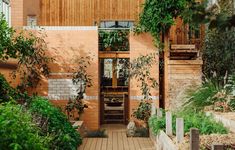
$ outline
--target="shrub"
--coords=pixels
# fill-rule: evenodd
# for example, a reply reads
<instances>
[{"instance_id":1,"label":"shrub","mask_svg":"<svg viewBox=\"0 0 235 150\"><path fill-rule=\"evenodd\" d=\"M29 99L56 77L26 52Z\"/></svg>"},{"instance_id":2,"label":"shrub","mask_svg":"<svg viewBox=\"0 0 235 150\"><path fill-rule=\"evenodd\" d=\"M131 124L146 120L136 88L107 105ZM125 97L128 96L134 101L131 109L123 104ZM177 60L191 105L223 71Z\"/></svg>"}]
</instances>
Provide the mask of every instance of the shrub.
<instances>
[{"instance_id":1,"label":"shrub","mask_svg":"<svg viewBox=\"0 0 235 150\"><path fill-rule=\"evenodd\" d=\"M195 109L200 110L204 109L205 106L213 105L215 102L219 100L214 97L222 88L222 87L215 82L211 80L210 80L206 82L200 87L195 91L191 91L193 92L189 93L190 97L188 101L187 101L185 105L186 107L184 108L193 109L191 108Z\"/></svg>"},{"instance_id":2,"label":"shrub","mask_svg":"<svg viewBox=\"0 0 235 150\"><path fill-rule=\"evenodd\" d=\"M175 115L178 117L184 118L184 131L185 133L189 132L191 127L197 128L200 130L200 134L206 134L206 135L215 133L222 134L227 134L228 132L228 131L223 125L221 122L217 122L214 120L212 116L206 116L204 112L185 111L183 111ZM175 125L176 121L174 119L173 124ZM175 126L173 126L174 130L175 128Z\"/></svg>"},{"instance_id":3,"label":"shrub","mask_svg":"<svg viewBox=\"0 0 235 150\"><path fill-rule=\"evenodd\" d=\"M135 110L134 111L132 115L137 119L142 120L146 122L147 122L151 114L151 104L149 102L145 101L141 101L137 109Z\"/></svg>"},{"instance_id":4,"label":"shrub","mask_svg":"<svg viewBox=\"0 0 235 150\"><path fill-rule=\"evenodd\" d=\"M59 108L54 107L49 101L43 98L39 97L35 97L29 106L30 111L36 115L42 116L44 118L48 118L43 120L47 120L48 123L44 130L44 134L47 134L47 132L54 135L55 136L51 143L50 142L51 149L66 150L76 150L79 145L81 145L82 141L82 140L79 133L73 128L71 124L68 120L66 116L59 109Z\"/></svg>"},{"instance_id":5,"label":"shrub","mask_svg":"<svg viewBox=\"0 0 235 150\"><path fill-rule=\"evenodd\" d=\"M159 118L156 116L151 116L149 120L149 126L151 130L151 133L152 131L155 135L159 134L160 130L165 130L166 123L165 118L166 117Z\"/></svg>"},{"instance_id":6,"label":"shrub","mask_svg":"<svg viewBox=\"0 0 235 150\"><path fill-rule=\"evenodd\" d=\"M14 95L15 91L9 84L5 78L1 73L0 75L0 103L5 102L12 100L13 100L12 96L10 95Z\"/></svg>"},{"instance_id":7,"label":"shrub","mask_svg":"<svg viewBox=\"0 0 235 150\"><path fill-rule=\"evenodd\" d=\"M141 127L139 128L137 128L135 133L134 137L149 137L149 128Z\"/></svg>"},{"instance_id":8,"label":"shrub","mask_svg":"<svg viewBox=\"0 0 235 150\"><path fill-rule=\"evenodd\" d=\"M228 104L231 110L234 111L235 111L235 99L234 99L230 100L230 102Z\"/></svg>"},{"instance_id":9,"label":"shrub","mask_svg":"<svg viewBox=\"0 0 235 150\"><path fill-rule=\"evenodd\" d=\"M28 93L21 93L19 90L12 87L10 85L2 74L0 74L0 103L12 101L13 103L16 99L16 101L21 101L21 100L25 101L26 100L30 100L30 97L26 94Z\"/></svg>"},{"instance_id":10,"label":"shrub","mask_svg":"<svg viewBox=\"0 0 235 150\"><path fill-rule=\"evenodd\" d=\"M206 35L203 50L203 62L204 60L203 67L203 73L204 73L206 77L212 77L216 72L216 77L213 77L219 81L219 82L223 82L223 78L228 74L229 75L233 74L235 69L234 53L235 45L234 46L235 38L235 32L232 30L221 30L223 31L215 30L209 30Z\"/></svg>"},{"instance_id":11,"label":"shrub","mask_svg":"<svg viewBox=\"0 0 235 150\"><path fill-rule=\"evenodd\" d=\"M99 137L103 138L104 137L108 137L106 133L106 130L104 129L98 129L100 130L89 131L86 133L86 137L92 138L95 137Z\"/></svg>"},{"instance_id":12,"label":"shrub","mask_svg":"<svg viewBox=\"0 0 235 150\"><path fill-rule=\"evenodd\" d=\"M8 103L6 104L1 104L0 107L0 138L1 136L0 144L1 150L32 150L44 150L49 149L49 144L48 144L51 138L52 137L46 136L47 137L40 136L40 131L36 124L32 123L32 116L29 112L24 110L21 106Z\"/></svg>"},{"instance_id":13,"label":"shrub","mask_svg":"<svg viewBox=\"0 0 235 150\"><path fill-rule=\"evenodd\" d=\"M173 131L174 135L176 132L176 118L184 118L184 133L186 133L190 131L190 128L198 128L200 132L200 134L210 134L215 133L224 134L228 133L228 131L222 124L215 121L211 116L207 116L202 112L187 111L183 111L172 115L172 119ZM160 130L165 130L166 123L165 121L165 117L159 118L155 117L157 116L152 116L149 121L149 125L151 129L154 134L158 134Z\"/></svg>"}]
</instances>

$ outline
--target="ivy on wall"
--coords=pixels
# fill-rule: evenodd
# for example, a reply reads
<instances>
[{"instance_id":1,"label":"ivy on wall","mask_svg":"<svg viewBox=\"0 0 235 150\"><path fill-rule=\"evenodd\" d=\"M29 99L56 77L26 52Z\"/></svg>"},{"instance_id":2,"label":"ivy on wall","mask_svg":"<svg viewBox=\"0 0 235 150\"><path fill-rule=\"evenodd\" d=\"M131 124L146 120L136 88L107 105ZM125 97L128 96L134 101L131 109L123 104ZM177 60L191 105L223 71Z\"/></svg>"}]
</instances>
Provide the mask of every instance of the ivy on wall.
<instances>
[{"instance_id":1,"label":"ivy on wall","mask_svg":"<svg viewBox=\"0 0 235 150\"><path fill-rule=\"evenodd\" d=\"M140 15L140 20L138 24L135 29L134 28L135 33L149 32L154 37L156 46L160 46L160 35L164 35L170 30L171 26L175 24L175 18L180 17L185 21L183 22L187 23L191 22L195 15L201 15L202 10L203 12L205 7L201 7L204 5L198 3L193 0L146 0L143 6L143 10L141 14Z\"/></svg>"}]
</instances>

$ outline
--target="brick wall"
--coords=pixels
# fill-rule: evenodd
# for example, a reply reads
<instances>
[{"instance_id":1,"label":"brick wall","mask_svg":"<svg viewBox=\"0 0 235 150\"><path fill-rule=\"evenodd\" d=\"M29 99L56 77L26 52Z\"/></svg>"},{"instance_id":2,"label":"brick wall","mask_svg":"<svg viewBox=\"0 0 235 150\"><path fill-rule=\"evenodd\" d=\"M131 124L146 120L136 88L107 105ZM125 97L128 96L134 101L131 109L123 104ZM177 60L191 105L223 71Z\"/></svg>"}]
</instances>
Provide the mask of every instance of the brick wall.
<instances>
[{"instance_id":1,"label":"brick wall","mask_svg":"<svg viewBox=\"0 0 235 150\"><path fill-rule=\"evenodd\" d=\"M88 72L91 76L93 82L93 86L87 89L85 97L85 102L90 106L85 111L83 119L84 119L85 123L89 129L95 129L99 128L99 103L98 98L99 94L98 73L98 32L97 28L91 27L83 28L77 27L75 28L49 28L51 29L46 28L45 33L48 36L44 39L48 44L48 50L47 54L55 59L54 62L49 64L51 69L51 73L48 79L44 79L40 82L39 86L35 89L29 89L29 91L38 93L39 95L46 96L51 100L51 102L58 106L64 107L66 104L69 97L75 96L76 92L76 86L72 84L72 74L77 65L75 60L81 56L86 56L90 55L93 59L91 65L88 69Z\"/></svg>"},{"instance_id":2,"label":"brick wall","mask_svg":"<svg viewBox=\"0 0 235 150\"><path fill-rule=\"evenodd\" d=\"M78 88L77 86L73 84L72 79L48 79L48 98L54 100L68 99L73 97L76 96L76 92Z\"/></svg>"},{"instance_id":3,"label":"brick wall","mask_svg":"<svg viewBox=\"0 0 235 150\"><path fill-rule=\"evenodd\" d=\"M130 60L132 60L140 56L141 55L146 55L150 53L153 53L158 51L156 47L153 45L153 41L152 37L148 34L134 35L132 34L130 37ZM141 99L143 99L143 96L140 89L140 82L136 81L135 79L131 79L130 84L130 114L130 118L133 111L138 105ZM151 76L155 78L158 82L159 80L159 73L158 61L153 66L151 69ZM156 90L152 90L151 92L153 101L156 103L156 106L159 106L159 89L157 88ZM157 57L156 55L156 60L158 60L158 55Z\"/></svg>"},{"instance_id":4,"label":"brick wall","mask_svg":"<svg viewBox=\"0 0 235 150\"><path fill-rule=\"evenodd\" d=\"M23 0L11 0L10 5L11 3L11 25L15 27L22 27L23 25Z\"/></svg>"},{"instance_id":5,"label":"brick wall","mask_svg":"<svg viewBox=\"0 0 235 150\"><path fill-rule=\"evenodd\" d=\"M169 71L168 74L168 80L167 78L169 85L168 99L166 102L166 108L168 109L175 110L179 108L180 108L187 98L186 98L188 93L186 92L190 89L198 87L202 82L202 61L200 60L170 60L168 66Z\"/></svg>"}]
</instances>

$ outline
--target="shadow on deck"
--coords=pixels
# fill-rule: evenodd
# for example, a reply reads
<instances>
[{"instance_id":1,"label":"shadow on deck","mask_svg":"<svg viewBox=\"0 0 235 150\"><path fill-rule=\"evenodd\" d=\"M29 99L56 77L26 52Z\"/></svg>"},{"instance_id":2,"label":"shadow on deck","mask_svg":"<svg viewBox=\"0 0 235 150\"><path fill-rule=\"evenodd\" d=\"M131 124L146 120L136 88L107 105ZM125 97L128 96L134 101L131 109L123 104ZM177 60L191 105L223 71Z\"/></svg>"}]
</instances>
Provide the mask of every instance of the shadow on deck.
<instances>
[{"instance_id":1,"label":"shadow on deck","mask_svg":"<svg viewBox=\"0 0 235 150\"><path fill-rule=\"evenodd\" d=\"M110 124L108 125L104 125L101 127L107 130L108 138L84 138L83 140L83 144L77 149L80 150L155 150L154 145L150 138L134 137L127 137L126 134L126 126L122 125L118 125L116 124L114 125Z\"/></svg>"}]
</instances>

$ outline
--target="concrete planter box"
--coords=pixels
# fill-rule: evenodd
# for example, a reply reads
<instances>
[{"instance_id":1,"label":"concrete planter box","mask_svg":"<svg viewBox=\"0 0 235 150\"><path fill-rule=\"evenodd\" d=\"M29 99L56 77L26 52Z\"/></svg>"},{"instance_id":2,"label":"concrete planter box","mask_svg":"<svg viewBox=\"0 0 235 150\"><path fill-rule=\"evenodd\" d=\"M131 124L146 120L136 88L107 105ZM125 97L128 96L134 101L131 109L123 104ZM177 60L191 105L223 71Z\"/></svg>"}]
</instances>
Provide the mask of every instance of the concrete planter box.
<instances>
[{"instance_id":1,"label":"concrete planter box","mask_svg":"<svg viewBox=\"0 0 235 150\"><path fill-rule=\"evenodd\" d=\"M224 117L224 116L216 114L212 112L206 112L206 115L212 115L216 121L221 122L222 122L224 126L228 128L230 131L235 132L235 121Z\"/></svg>"},{"instance_id":2,"label":"concrete planter box","mask_svg":"<svg viewBox=\"0 0 235 150\"><path fill-rule=\"evenodd\" d=\"M154 143L156 150L178 150L178 148L170 138L170 137L167 136L165 132L161 130L159 134L156 136L154 135L152 131L150 131L150 137L151 139Z\"/></svg>"}]
</instances>

